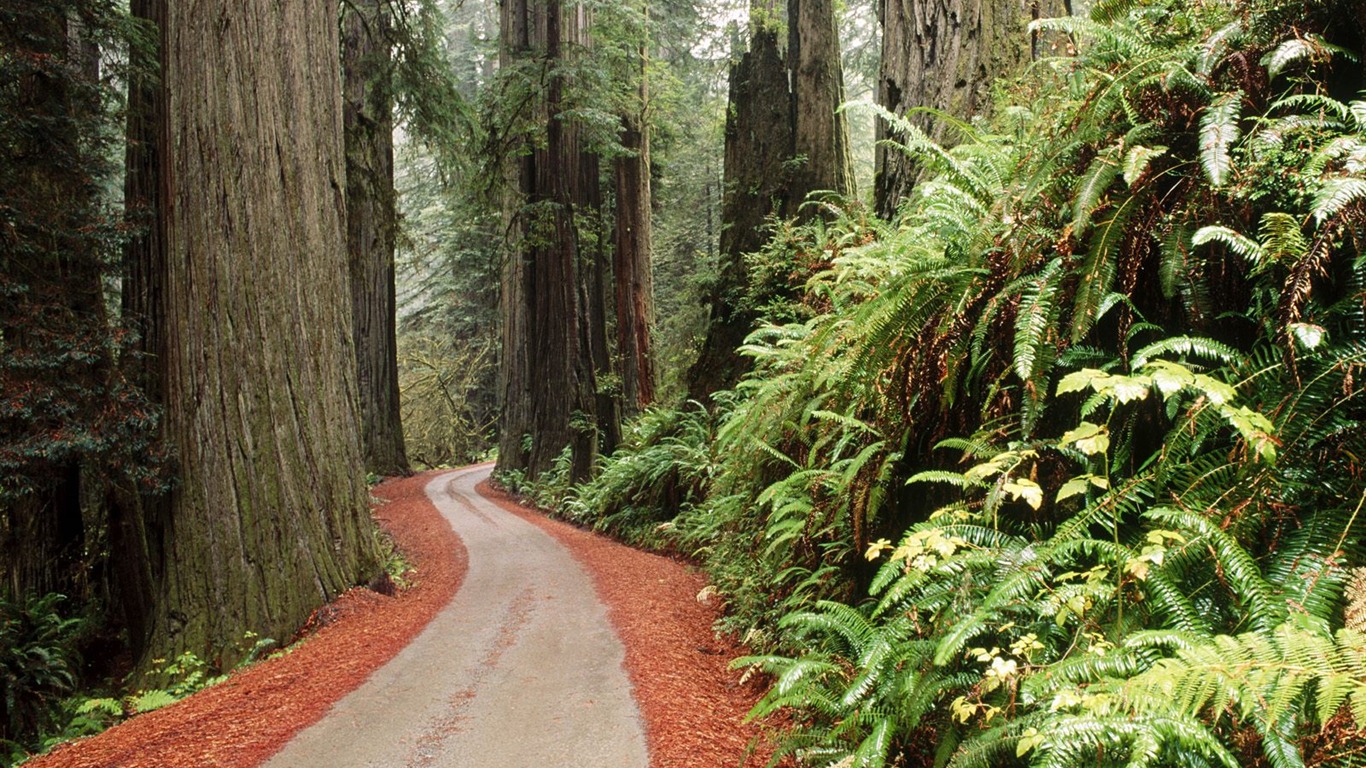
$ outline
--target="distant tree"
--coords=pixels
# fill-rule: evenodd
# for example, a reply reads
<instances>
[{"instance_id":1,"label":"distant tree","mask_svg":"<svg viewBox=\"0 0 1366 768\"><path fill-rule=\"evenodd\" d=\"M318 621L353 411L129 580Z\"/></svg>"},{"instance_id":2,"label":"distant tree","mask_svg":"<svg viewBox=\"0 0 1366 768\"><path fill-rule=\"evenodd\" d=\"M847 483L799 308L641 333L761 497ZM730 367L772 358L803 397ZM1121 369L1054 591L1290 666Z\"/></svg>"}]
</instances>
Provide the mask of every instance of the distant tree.
<instances>
[{"instance_id":1,"label":"distant tree","mask_svg":"<svg viewBox=\"0 0 1366 768\"><path fill-rule=\"evenodd\" d=\"M345 0L341 6L342 61L347 195L346 226L361 419L361 437L366 470L379 475L401 475L409 472L403 434L398 380L394 259L398 225L394 185L393 128L394 97L391 11L387 0Z\"/></svg>"},{"instance_id":2,"label":"distant tree","mask_svg":"<svg viewBox=\"0 0 1366 768\"><path fill-rule=\"evenodd\" d=\"M111 325L103 291L111 275L120 239L119 220L101 199L100 190L110 177L109 149L116 133L99 63L99 46L123 36L121 18L109 4L84 0L6 0L0 3L0 593L15 596L56 591L78 596L93 593L100 554L98 508L83 514L83 499L100 499L106 481L156 482L156 462L151 444L157 412L123 376L114 361L129 348L130 335Z\"/></svg>"},{"instance_id":3,"label":"distant tree","mask_svg":"<svg viewBox=\"0 0 1366 768\"><path fill-rule=\"evenodd\" d=\"M614 161L616 212L614 248L614 264L616 312L616 339L623 410L631 416L654 402L656 381L652 334L654 319L654 285L651 259L653 242L649 112L650 108L648 36L643 29L629 65L636 86L622 113L621 143L623 151ZM641 2L641 21L648 23L648 6Z\"/></svg>"},{"instance_id":4,"label":"distant tree","mask_svg":"<svg viewBox=\"0 0 1366 768\"><path fill-rule=\"evenodd\" d=\"M529 3L516 0L503 5L501 104L504 122L491 131L495 139L513 137L495 150L508 157L508 257L502 283L503 339L499 469L522 471L534 478L545 472L568 447L572 477L587 477L599 452L610 452L618 442L622 415L641 409L654 386L650 340L650 185L647 99L642 24L613 19L598 41L597 11L644 18L639 7L600 9L585 3Z\"/></svg>"},{"instance_id":5,"label":"distant tree","mask_svg":"<svg viewBox=\"0 0 1366 768\"><path fill-rule=\"evenodd\" d=\"M541 3L512 0L504 4L502 31L505 68L532 66L539 73L520 82L526 100L535 104L530 121L543 138L516 160L513 208L518 228L511 245L503 289L504 353L503 359L504 409L500 427L499 469L525 470L532 478L547 470L566 446L572 446L577 473L585 473L593 454L593 370L586 328L581 326L584 300L580 295L579 250L575 206L582 191L578 127L563 116L566 92L565 42L584 32L578 5L565 11L558 0Z\"/></svg>"},{"instance_id":6,"label":"distant tree","mask_svg":"<svg viewBox=\"0 0 1366 768\"><path fill-rule=\"evenodd\" d=\"M135 137L134 146L156 156L142 167L156 169L156 177L138 176L167 195L157 201L155 238L131 254L129 289L148 314L140 320L155 330L148 371L166 408L164 434L178 461L179 484L166 502L129 519L143 530L127 537L125 553L148 565L127 590L147 603L142 632L135 642L148 658L185 648L228 663L247 629L281 639L289 637L318 605L374 575L376 559L363 482L345 246L344 172L338 30L335 6L262 0L211 0L192 4L139 0L137 11L160 28L161 68L152 121L133 121L153 134Z\"/></svg>"},{"instance_id":7,"label":"distant tree","mask_svg":"<svg viewBox=\"0 0 1366 768\"><path fill-rule=\"evenodd\" d=\"M834 0L788 0L788 40L786 56L794 108L793 127L793 177L787 193L786 216L800 216L799 207L811 193L827 190L846 197L854 195L855 191L848 125L840 108L845 101L843 69Z\"/></svg>"},{"instance_id":8,"label":"distant tree","mask_svg":"<svg viewBox=\"0 0 1366 768\"><path fill-rule=\"evenodd\" d=\"M787 6L787 50L780 47L778 10L762 0L751 5L749 45L730 70L726 130L719 273L709 300L711 314L699 357L689 372L689 397L705 401L713 392L734 386L748 367L736 351L752 328L755 316L742 300L746 279L743 255L759 250L767 238L767 221L771 216L798 217L806 215L800 207L810 193L826 190L850 197L855 193L847 124L837 112L843 100L843 81L838 34L832 3L827 0L789 0Z\"/></svg>"}]
</instances>

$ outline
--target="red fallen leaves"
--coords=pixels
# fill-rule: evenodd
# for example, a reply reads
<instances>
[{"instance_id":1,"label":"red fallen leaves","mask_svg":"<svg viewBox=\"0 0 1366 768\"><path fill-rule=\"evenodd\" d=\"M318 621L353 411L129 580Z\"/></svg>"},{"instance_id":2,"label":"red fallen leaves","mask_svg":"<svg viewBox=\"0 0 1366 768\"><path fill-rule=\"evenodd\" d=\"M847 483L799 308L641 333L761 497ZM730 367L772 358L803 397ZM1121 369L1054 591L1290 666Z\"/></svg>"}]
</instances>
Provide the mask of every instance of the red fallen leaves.
<instances>
[{"instance_id":1,"label":"red fallen leaves","mask_svg":"<svg viewBox=\"0 0 1366 768\"><path fill-rule=\"evenodd\" d=\"M465 548L423 493L432 473L388 481L374 489L375 495L388 500L375 514L417 571L413 585L393 599L363 588L352 589L319 612L328 614L317 630L288 654L253 665L217 685L164 709L140 715L101 734L54 750L51 754L26 764L35 768L177 768L181 766L241 768L258 765L283 746L294 733L320 719L332 703L357 686L407 644L455 594L468 566Z\"/></svg>"},{"instance_id":2,"label":"red fallen leaves","mask_svg":"<svg viewBox=\"0 0 1366 768\"><path fill-rule=\"evenodd\" d=\"M333 704L401 650L456 593L467 569L467 551L423 493L434 472L386 482L373 491L386 501L375 515L417 571L412 585L393 598L357 587L322 609L309 623L317 629L287 654L255 664L217 685L164 709L136 717L100 735L67 745L25 765L35 768L250 768L261 765L299 730L319 720ZM716 610L696 602L705 580L678 562L632 549L517 506L511 498L481 484L479 492L557 537L586 566L625 646L627 668L644 717L653 768L715 768L763 765L767 754L745 755L760 729L742 718L762 693L756 685L742 686L727 664L745 649L712 634Z\"/></svg>"}]
</instances>

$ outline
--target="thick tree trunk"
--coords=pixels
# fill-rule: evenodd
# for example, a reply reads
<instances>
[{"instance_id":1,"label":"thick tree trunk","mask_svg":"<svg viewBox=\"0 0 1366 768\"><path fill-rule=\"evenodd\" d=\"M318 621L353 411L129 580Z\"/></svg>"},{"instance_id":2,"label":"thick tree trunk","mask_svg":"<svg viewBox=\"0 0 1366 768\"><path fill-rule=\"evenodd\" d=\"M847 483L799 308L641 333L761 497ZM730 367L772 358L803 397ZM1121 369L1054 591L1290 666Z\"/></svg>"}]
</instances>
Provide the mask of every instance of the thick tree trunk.
<instances>
[{"instance_id":1,"label":"thick tree trunk","mask_svg":"<svg viewBox=\"0 0 1366 768\"><path fill-rule=\"evenodd\" d=\"M532 436L531 380L532 376L529 339L531 312L529 287L531 259L522 246L525 238L522 209L526 195L533 188L535 176L535 158L530 152L507 164L504 183L504 229L507 233L500 283L501 345L498 388L500 395L497 472L524 471L530 466L530 444ZM530 13L528 0L504 0L500 4L500 69L509 72L520 58L531 55L532 30L536 20Z\"/></svg>"},{"instance_id":2,"label":"thick tree trunk","mask_svg":"<svg viewBox=\"0 0 1366 768\"><path fill-rule=\"evenodd\" d=\"M748 367L736 351L752 327L754 316L741 308L746 279L743 255L759 250L767 240L765 220L787 207L790 165L795 149L793 117L795 108L787 87L788 75L774 28L759 28L752 35L749 49L731 69L729 76L729 106L726 119L720 245L720 272L710 298L710 319L699 357L688 373L689 397L704 402L716 391L734 386Z\"/></svg>"},{"instance_id":3,"label":"thick tree trunk","mask_svg":"<svg viewBox=\"0 0 1366 768\"><path fill-rule=\"evenodd\" d=\"M812 192L831 191L846 197L854 196L855 189L847 120L838 110L844 101L844 89L838 32L834 10L834 0L788 0L788 41L787 62L791 77L793 97L794 156L802 160L795 171L788 193L788 205L785 216L800 216L799 208Z\"/></svg>"},{"instance_id":4,"label":"thick tree trunk","mask_svg":"<svg viewBox=\"0 0 1366 768\"><path fill-rule=\"evenodd\" d=\"M759 250L767 240L766 221L770 215L803 218L813 215L801 207L810 193L826 189L847 197L855 194L847 122L837 111L843 99L842 67L832 0L788 0L788 51L780 50L775 24L756 21L750 37L750 49L731 70L727 121L720 249L721 270L710 300L709 328L698 358L688 373L689 397L705 402L716 391L735 386L749 367L737 351L757 318L740 308L746 283L743 255ZM752 18L770 18L774 10L770 0Z\"/></svg>"},{"instance_id":5,"label":"thick tree trunk","mask_svg":"<svg viewBox=\"0 0 1366 768\"><path fill-rule=\"evenodd\" d=\"M135 233L125 245L121 296L123 324L138 334L136 352L122 360L126 375L154 402L163 402L165 369L157 362L164 359L166 334L157 319L165 317L164 291L167 285L166 219L158 215L167 192L162 167L166 136L166 90L160 87L161 49L147 50L139 46L131 50L132 79L129 84L127 139L125 163L125 210ZM165 556L159 532L171 528L169 497L141 494L139 489L121 485L111 493L109 531L115 600L136 653L144 651L151 634L157 583L164 577ZM164 29L167 0L132 0L129 7L133 16L147 21L154 29Z\"/></svg>"},{"instance_id":6,"label":"thick tree trunk","mask_svg":"<svg viewBox=\"0 0 1366 768\"><path fill-rule=\"evenodd\" d=\"M535 110L535 120L545 127L545 140L523 159L517 177L520 193L512 200L517 209L509 259L503 282L504 343L502 376L504 397L501 425L499 471L519 470L532 479L546 472L566 448L571 449L571 475L586 478L596 452L598 434L590 300L591 254L583 254L578 241L577 213L593 209L584 175L588 171L577 126L563 115L568 74L563 67L566 42L588 45L588 10L579 4L565 9L559 0L531 4L524 0L508 0L504 7L504 52L509 61L528 56L542 57L544 81L530 85L544 95Z\"/></svg>"},{"instance_id":7,"label":"thick tree trunk","mask_svg":"<svg viewBox=\"0 0 1366 768\"><path fill-rule=\"evenodd\" d=\"M649 128L646 118L649 100L646 48L643 44L638 50L639 62L638 110L623 116L621 142L627 153L616 159L614 170L616 209L614 257L617 355L620 361L621 399L626 415L634 415L653 403L655 395L655 376L651 335L653 322L653 275L651 262L652 240L652 211Z\"/></svg>"},{"instance_id":8,"label":"thick tree trunk","mask_svg":"<svg viewBox=\"0 0 1366 768\"><path fill-rule=\"evenodd\" d=\"M161 337L159 365L166 411L165 433L179 460L179 480L165 520L150 520L146 539L157 542L147 658L186 649L227 664L238 658L237 646L248 630L279 639L289 638L315 607L375 574L376 562L361 465L344 223L344 173L336 8L333 4L257 0L188 0L160 6L164 103L159 125L162 255L151 260L157 267L134 292L155 298L153 320Z\"/></svg>"},{"instance_id":9,"label":"thick tree trunk","mask_svg":"<svg viewBox=\"0 0 1366 768\"><path fill-rule=\"evenodd\" d=\"M1026 27L1031 20L1069 14L1068 0L879 0L879 16L883 27L882 48L877 102L898 115L917 107L929 107L964 120L990 107L990 89L995 79L1015 73L1037 52ZM874 192L877 214L889 219L915 183L919 170L903 153L880 144L876 149ZM922 113L909 116L911 121L937 141L952 139L944 122ZM879 141L897 137L881 122L876 135Z\"/></svg>"},{"instance_id":10,"label":"thick tree trunk","mask_svg":"<svg viewBox=\"0 0 1366 768\"><path fill-rule=\"evenodd\" d=\"M585 394L591 398L595 421L592 442L583 442L575 457L574 469L576 477L585 478L591 473L592 462L599 453L611 454L620 442L622 413L619 388L609 385L614 375L613 354L608 327L613 316L613 306L608 299L613 278L610 222L603 203L600 157L581 149L578 161L580 174L574 192L576 225L580 232L591 231L591 236L583 239L587 247L580 249L578 282L579 286L581 366L586 383Z\"/></svg>"},{"instance_id":11,"label":"thick tree trunk","mask_svg":"<svg viewBox=\"0 0 1366 768\"><path fill-rule=\"evenodd\" d=\"M347 245L350 268L354 338L356 349L362 444L366 471L383 476L409 474L402 427L397 362L394 256L397 222L394 184L391 61L388 41L390 20L387 0L350 0L342 5L342 48L347 197Z\"/></svg>"}]
</instances>

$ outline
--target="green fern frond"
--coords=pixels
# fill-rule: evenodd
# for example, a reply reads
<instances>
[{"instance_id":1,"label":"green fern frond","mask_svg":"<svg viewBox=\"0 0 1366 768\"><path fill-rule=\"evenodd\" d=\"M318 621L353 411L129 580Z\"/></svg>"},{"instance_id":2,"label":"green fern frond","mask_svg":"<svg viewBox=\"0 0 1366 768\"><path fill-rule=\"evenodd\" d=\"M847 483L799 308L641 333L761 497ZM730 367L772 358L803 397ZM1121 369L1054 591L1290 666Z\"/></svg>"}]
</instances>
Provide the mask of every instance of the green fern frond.
<instances>
[{"instance_id":1,"label":"green fern frond","mask_svg":"<svg viewBox=\"0 0 1366 768\"><path fill-rule=\"evenodd\" d=\"M1163 524L1194 532L1204 540L1217 560L1224 576L1234 587L1237 595L1247 602L1251 621L1261 628L1270 629L1285 619L1284 607L1274 600L1271 587L1265 580L1256 562L1241 545L1226 532L1201 516L1190 512L1164 507L1155 507L1147 512L1150 518ZM1199 539L1187 543L1185 547L1192 547Z\"/></svg>"},{"instance_id":2,"label":"green fern frond","mask_svg":"<svg viewBox=\"0 0 1366 768\"><path fill-rule=\"evenodd\" d=\"M1320 225L1350 205L1366 197L1366 179L1347 177L1336 177L1322 180L1315 194L1312 206L1312 212L1315 219Z\"/></svg>"},{"instance_id":3,"label":"green fern frond","mask_svg":"<svg viewBox=\"0 0 1366 768\"><path fill-rule=\"evenodd\" d=\"M1098 224L1092 236L1086 258L1080 269L1080 285L1076 292L1074 303L1071 342L1076 343L1082 340L1102 315L1106 300L1112 301L1112 287L1118 264L1120 245L1128 235L1128 224L1138 207L1138 198L1130 195L1109 219Z\"/></svg>"},{"instance_id":4,"label":"green fern frond","mask_svg":"<svg viewBox=\"0 0 1366 768\"><path fill-rule=\"evenodd\" d=\"M1227 181L1232 168L1231 148L1240 135L1238 124L1240 119L1244 94L1239 90L1221 95L1205 110L1201 120L1200 142L1201 163L1211 184L1217 188L1222 187Z\"/></svg>"},{"instance_id":5,"label":"green fern frond","mask_svg":"<svg viewBox=\"0 0 1366 768\"><path fill-rule=\"evenodd\" d=\"M1201 74L1208 76L1230 48L1240 40L1243 34L1243 25L1241 19L1227 24L1208 37L1200 46L1200 54L1198 60L1198 69Z\"/></svg>"},{"instance_id":6,"label":"green fern frond","mask_svg":"<svg viewBox=\"0 0 1366 768\"><path fill-rule=\"evenodd\" d=\"M1106 24L1112 24L1122 19L1136 9L1144 5L1143 0L1100 0L1091 8L1090 17L1095 22Z\"/></svg>"},{"instance_id":7,"label":"green fern frond","mask_svg":"<svg viewBox=\"0 0 1366 768\"><path fill-rule=\"evenodd\" d=\"M1116 156L1117 147L1111 147L1104 150L1098 154L1082 177L1074 196L1072 226L1074 236L1080 238L1090 226L1092 215L1101 204L1103 196L1123 170L1123 165Z\"/></svg>"},{"instance_id":8,"label":"green fern frond","mask_svg":"<svg viewBox=\"0 0 1366 768\"><path fill-rule=\"evenodd\" d=\"M1260 237L1263 252L1273 260L1291 263L1297 262L1309 252L1309 242L1304 236L1299 220L1285 213L1273 212L1264 215L1261 220Z\"/></svg>"},{"instance_id":9,"label":"green fern frond","mask_svg":"<svg viewBox=\"0 0 1366 768\"><path fill-rule=\"evenodd\" d=\"M1199 246L1214 242L1218 242L1226 246L1232 251L1252 264L1259 265L1265 261L1265 251L1259 243L1227 227L1220 225L1211 225L1200 228L1192 237L1192 245Z\"/></svg>"},{"instance_id":10,"label":"green fern frond","mask_svg":"<svg viewBox=\"0 0 1366 768\"><path fill-rule=\"evenodd\" d=\"M1186 336L1182 335L1165 338L1144 347L1134 353L1131 363L1133 370L1141 369L1151 361L1165 355L1174 354L1183 357L1196 357L1227 365L1231 364L1242 359L1242 355L1233 347L1209 338Z\"/></svg>"}]
</instances>

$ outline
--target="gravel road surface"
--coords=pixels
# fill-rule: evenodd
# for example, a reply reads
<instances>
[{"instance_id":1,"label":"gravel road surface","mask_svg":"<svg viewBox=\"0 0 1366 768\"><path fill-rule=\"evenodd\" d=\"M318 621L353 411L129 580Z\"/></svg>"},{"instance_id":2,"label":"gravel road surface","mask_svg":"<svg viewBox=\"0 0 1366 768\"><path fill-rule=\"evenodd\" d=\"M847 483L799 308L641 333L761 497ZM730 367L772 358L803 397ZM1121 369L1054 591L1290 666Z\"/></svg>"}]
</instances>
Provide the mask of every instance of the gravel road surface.
<instances>
[{"instance_id":1,"label":"gravel road surface","mask_svg":"<svg viewBox=\"0 0 1366 768\"><path fill-rule=\"evenodd\" d=\"M642 722L623 663L624 651L584 570L558 541L475 493L474 486L487 477L491 468L483 466L443 474L432 480L425 491L462 540L469 553L469 569L456 597L409 646L333 707L321 721L303 731L265 765L269 768L492 768L572 766L614 768L643 768L649 764Z\"/></svg>"}]
</instances>

